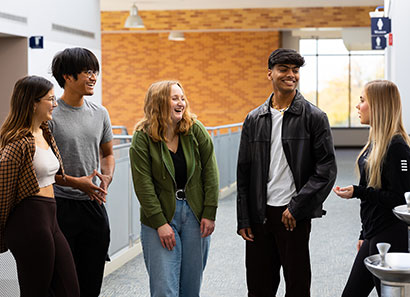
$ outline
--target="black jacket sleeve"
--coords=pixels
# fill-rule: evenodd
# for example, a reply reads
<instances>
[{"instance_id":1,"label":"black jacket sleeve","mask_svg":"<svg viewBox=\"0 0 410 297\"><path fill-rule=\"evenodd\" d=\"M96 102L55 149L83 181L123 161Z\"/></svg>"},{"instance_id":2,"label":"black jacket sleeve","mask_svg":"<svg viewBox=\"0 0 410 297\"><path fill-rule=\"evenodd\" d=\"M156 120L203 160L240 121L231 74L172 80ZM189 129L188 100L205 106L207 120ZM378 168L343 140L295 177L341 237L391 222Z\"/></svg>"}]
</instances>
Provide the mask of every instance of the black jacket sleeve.
<instances>
[{"instance_id":1,"label":"black jacket sleeve","mask_svg":"<svg viewBox=\"0 0 410 297\"><path fill-rule=\"evenodd\" d=\"M313 215L313 217L319 217L323 214L315 212L322 212L322 204L328 196L335 182L336 178L337 169L332 136L330 126L326 114L322 113L319 117L316 118L312 126L311 133L312 137L311 141L312 145L313 170L308 180L298 192L297 195L292 198L288 206L290 212L297 221ZM304 164L300 164L300 166L304 166Z\"/></svg>"},{"instance_id":2,"label":"black jacket sleeve","mask_svg":"<svg viewBox=\"0 0 410 297\"><path fill-rule=\"evenodd\" d=\"M242 128L241 137L238 156L237 171L237 225L238 223L237 230L250 227L250 220L248 208L248 198L250 178L250 164L251 160L249 155L248 134L249 133L248 128L249 121L248 120L249 115L245 120Z\"/></svg>"}]
</instances>

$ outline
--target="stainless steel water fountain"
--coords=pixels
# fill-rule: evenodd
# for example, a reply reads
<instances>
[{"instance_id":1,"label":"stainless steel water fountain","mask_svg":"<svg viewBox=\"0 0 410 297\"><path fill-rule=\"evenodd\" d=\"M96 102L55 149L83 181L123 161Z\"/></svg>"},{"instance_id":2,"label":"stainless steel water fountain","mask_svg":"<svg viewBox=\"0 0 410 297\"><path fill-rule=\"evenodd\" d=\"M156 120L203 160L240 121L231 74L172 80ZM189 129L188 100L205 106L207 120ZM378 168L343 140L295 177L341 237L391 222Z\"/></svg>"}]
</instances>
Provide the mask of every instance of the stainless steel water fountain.
<instances>
[{"instance_id":1,"label":"stainless steel water fountain","mask_svg":"<svg viewBox=\"0 0 410 297\"><path fill-rule=\"evenodd\" d=\"M388 253L388 249L390 248L390 244L386 243L378 243L377 246L379 254L370 256L363 261L370 272L381 280L381 297L410 297L410 253ZM405 194L407 205L398 206L393 209L393 213L400 219L407 223L409 226L409 250L410 248L410 191Z\"/></svg>"},{"instance_id":2,"label":"stainless steel water fountain","mask_svg":"<svg viewBox=\"0 0 410 297\"><path fill-rule=\"evenodd\" d=\"M410 192L406 192L404 195L406 200L407 205L402 205L398 206L393 209L393 213L401 220L407 223L408 227L409 253L410 251Z\"/></svg>"}]
</instances>

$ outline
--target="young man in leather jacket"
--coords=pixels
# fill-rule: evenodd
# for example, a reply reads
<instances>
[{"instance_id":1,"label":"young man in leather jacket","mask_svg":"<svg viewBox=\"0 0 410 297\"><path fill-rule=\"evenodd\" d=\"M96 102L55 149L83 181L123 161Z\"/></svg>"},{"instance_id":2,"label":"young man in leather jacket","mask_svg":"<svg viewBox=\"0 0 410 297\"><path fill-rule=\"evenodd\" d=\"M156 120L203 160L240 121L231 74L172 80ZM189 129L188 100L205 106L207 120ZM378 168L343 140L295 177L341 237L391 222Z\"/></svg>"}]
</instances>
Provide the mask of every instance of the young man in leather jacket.
<instances>
[{"instance_id":1,"label":"young man in leather jacket","mask_svg":"<svg viewBox=\"0 0 410 297\"><path fill-rule=\"evenodd\" d=\"M324 215L323 204L334 184L336 176L336 165L332 135L326 114L318 108L306 100L296 88L299 80L299 68L304 65L304 58L294 50L280 48L271 53L268 62L268 79L272 82L273 92L265 102L248 114L243 125L238 159L237 176L237 210L238 232L246 242L246 260L248 297L275 297L280 281L280 268L282 267L285 280L287 297L310 297L311 274L309 250L309 241L311 226L311 219Z\"/></svg>"}]
</instances>

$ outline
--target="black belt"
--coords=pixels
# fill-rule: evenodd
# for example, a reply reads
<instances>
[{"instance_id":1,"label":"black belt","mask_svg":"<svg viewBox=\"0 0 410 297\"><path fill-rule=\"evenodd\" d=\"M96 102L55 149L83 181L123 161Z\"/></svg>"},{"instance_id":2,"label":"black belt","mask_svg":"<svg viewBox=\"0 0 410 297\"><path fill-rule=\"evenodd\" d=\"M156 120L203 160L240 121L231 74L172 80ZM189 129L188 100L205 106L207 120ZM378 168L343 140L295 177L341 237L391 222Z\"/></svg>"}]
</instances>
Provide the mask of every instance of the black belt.
<instances>
[{"instance_id":1,"label":"black belt","mask_svg":"<svg viewBox=\"0 0 410 297\"><path fill-rule=\"evenodd\" d=\"M183 189L179 189L175 192L175 196L177 200L186 200L186 195L184 190Z\"/></svg>"}]
</instances>

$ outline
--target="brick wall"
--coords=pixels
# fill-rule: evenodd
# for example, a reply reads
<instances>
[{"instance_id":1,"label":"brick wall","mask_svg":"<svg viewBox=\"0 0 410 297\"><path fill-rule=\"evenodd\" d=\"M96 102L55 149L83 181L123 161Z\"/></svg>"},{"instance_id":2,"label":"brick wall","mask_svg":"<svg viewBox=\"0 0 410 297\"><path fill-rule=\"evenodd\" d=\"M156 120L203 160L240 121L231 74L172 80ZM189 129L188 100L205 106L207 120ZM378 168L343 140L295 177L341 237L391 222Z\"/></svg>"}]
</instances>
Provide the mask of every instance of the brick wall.
<instances>
[{"instance_id":1,"label":"brick wall","mask_svg":"<svg viewBox=\"0 0 410 297\"><path fill-rule=\"evenodd\" d=\"M305 8L275 8L253 9L232 9L210 10L183 10L161 11L138 11L143 20L146 28L142 30L165 30L214 29L244 29L267 28L282 28L325 27L353 27L370 26L369 11L373 11L376 7L309 7ZM125 29L123 25L129 13L128 11L103 11L101 15L102 31L129 30L140 30L142 29Z\"/></svg>"},{"instance_id":2,"label":"brick wall","mask_svg":"<svg viewBox=\"0 0 410 297\"><path fill-rule=\"evenodd\" d=\"M262 31L269 28L333 27L369 26L370 21L367 13L375 7L359 7L337 8L325 8L275 9L211 10L187 11L141 11L141 16L147 29L154 30L192 30L245 29L241 32L186 32L184 42L168 41L168 33L131 33L122 27L128 12L102 12L102 40L103 104L108 108L113 125L126 125L130 133L135 124L143 115L143 102L146 91L150 84L158 80L175 79L181 82L186 92L192 110L205 125L210 126L242 122L249 111L262 103L271 92L271 87L267 77L267 58L272 51L280 46L280 31ZM258 28L260 31L245 31Z\"/></svg>"}]
</instances>

